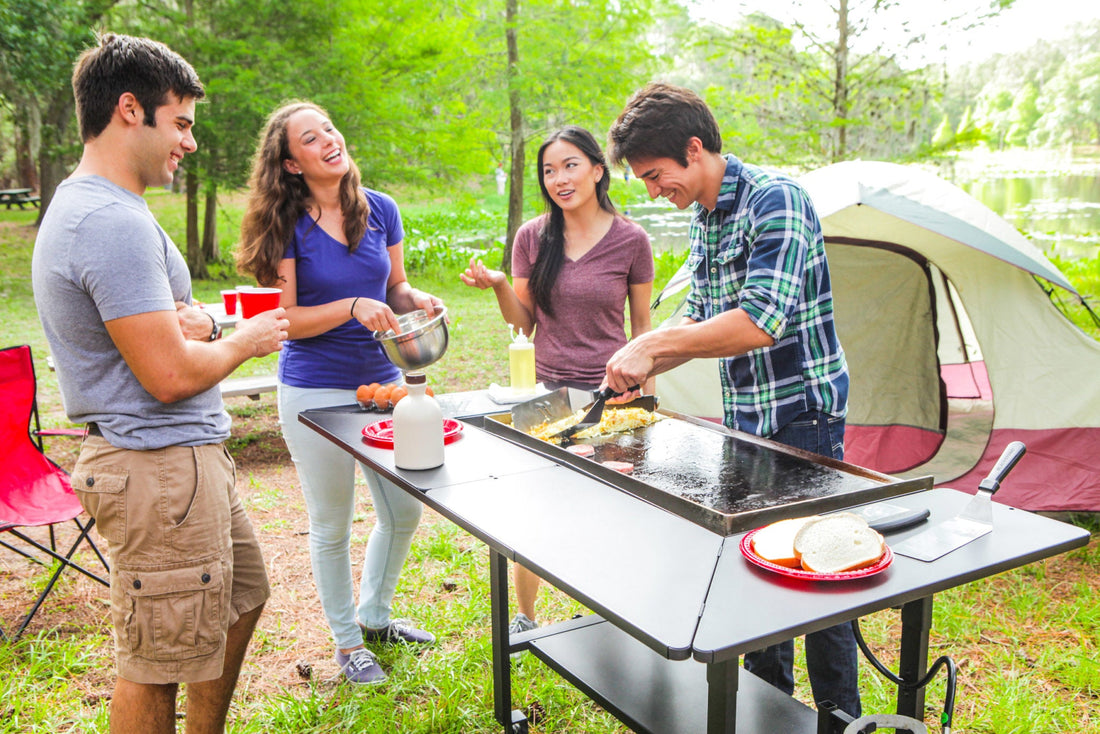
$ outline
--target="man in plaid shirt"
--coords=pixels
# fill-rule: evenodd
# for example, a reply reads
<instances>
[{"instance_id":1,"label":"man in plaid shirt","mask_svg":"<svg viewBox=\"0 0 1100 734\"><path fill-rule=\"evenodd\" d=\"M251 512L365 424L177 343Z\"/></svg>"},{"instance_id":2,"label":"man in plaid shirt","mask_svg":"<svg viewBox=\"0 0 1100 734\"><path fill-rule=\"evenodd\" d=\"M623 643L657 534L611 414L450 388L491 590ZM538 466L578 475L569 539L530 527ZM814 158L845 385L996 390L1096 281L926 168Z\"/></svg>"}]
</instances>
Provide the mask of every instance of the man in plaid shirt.
<instances>
[{"instance_id":1,"label":"man in plaid shirt","mask_svg":"<svg viewBox=\"0 0 1100 734\"><path fill-rule=\"evenodd\" d=\"M820 223L807 194L793 179L740 162L734 155L721 156L721 138L715 119L706 104L691 90L654 82L635 93L610 130L610 159L619 164L625 161L653 198L663 196L682 210L692 205L694 214L689 230L691 283L684 320L678 326L651 331L632 340L612 357L607 366L607 384L620 392L696 357L719 358L725 426L841 460L849 378L845 358L835 331L830 279ZM815 701L830 701L853 717L860 717L856 645L850 625L843 624L806 636L807 667ZM745 668L789 694L793 692L793 640L745 656Z\"/></svg>"}]
</instances>

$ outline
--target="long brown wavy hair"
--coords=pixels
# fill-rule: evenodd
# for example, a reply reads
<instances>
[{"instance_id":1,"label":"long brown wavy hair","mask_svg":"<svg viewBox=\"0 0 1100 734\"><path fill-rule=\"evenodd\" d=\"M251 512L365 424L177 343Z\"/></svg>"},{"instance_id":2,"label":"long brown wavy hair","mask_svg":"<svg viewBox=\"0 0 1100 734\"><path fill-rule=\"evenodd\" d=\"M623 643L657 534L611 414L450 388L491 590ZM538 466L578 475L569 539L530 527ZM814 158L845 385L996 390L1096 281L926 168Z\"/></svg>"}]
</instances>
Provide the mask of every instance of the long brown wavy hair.
<instances>
[{"instance_id":1,"label":"long brown wavy hair","mask_svg":"<svg viewBox=\"0 0 1100 734\"><path fill-rule=\"evenodd\" d=\"M312 202L310 190L301 176L286 171L283 164L291 158L288 144L287 125L290 118L300 110L313 110L328 118L328 113L316 104L301 100L285 103L268 116L255 154L249 184L249 196L241 228L241 237L236 254L236 264L240 273L252 274L262 286L278 286L277 268L293 235L295 224ZM344 220L344 232L350 252L355 250L368 227L369 206L360 184L360 173L354 161L349 158L349 169L340 182L340 205Z\"/></svg>"}]
</instances>

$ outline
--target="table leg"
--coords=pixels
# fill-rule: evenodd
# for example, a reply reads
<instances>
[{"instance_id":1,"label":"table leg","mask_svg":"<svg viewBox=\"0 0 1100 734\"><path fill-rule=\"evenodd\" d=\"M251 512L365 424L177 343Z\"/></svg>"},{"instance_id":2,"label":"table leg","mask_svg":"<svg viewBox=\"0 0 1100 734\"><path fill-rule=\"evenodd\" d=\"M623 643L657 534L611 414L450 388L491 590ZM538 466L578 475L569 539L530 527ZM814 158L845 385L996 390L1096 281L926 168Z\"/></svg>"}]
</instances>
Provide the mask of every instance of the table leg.
<instances>
[{"instance_id":1,"label":"table leg","mask_svg":"<svg viewBox=\"0 0 1100 734\"><path fill-rule=\"evenodd\" d=\"M521 711L513 711L511 701L509 622L509 594L508 561L502 554L490 547L489 552L490 560L491 626L494 708L495 717L504 728L505 734L522 734L528 731L526 718Z\"/></svg>"},{"instance_id":2,"label":"table leg","mask_svg":"<svg viewBox=\"0 0 1100 734\"><path fill-rule=\"evenodd\" d=\"M708 698L707 734L734 734L736 729L737 696L739 671L738 667L739 657L731 660L707 664Z\"/></svg>"},{"instance_id":3,"label":"table leg","mask_svg":"<svg viewBox=\"0 0 1100 734\"><path fill-rule=\"evenodd\" d=\"M902 627L899 669L899 677L908 682L915 682L925 675L928 668L929 637L932 621L933 597L929 596L906 604L901 608ZM923 721L923 714L925 699L925 689L899 689L897 703L897 714Z\"/></svg>"}]
</instances>

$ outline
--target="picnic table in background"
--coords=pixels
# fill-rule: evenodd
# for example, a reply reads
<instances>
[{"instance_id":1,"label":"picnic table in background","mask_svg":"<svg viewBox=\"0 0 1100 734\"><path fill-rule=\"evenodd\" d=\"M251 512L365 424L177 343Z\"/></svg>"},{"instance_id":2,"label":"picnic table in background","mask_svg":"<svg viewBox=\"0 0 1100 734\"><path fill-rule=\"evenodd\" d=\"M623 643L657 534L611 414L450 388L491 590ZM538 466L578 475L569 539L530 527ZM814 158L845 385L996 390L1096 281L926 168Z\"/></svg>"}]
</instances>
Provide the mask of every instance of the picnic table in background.
<instances>
[{"instance_id":1,"label":"picnic table in background","mask_svg":"<svg viewBox=\"0 0 1100 734\"><path fill-rule=\"evenodd\" d=\"M6 209L11 209L13 205L18 205L21 210L25 205L29 204L34 207L38 207L40 202L40 197L32 194L32 189L28 188L21 188L17 189L10 189L0 190L0 203L5 204Z\"/></svg>"}]
</instances>

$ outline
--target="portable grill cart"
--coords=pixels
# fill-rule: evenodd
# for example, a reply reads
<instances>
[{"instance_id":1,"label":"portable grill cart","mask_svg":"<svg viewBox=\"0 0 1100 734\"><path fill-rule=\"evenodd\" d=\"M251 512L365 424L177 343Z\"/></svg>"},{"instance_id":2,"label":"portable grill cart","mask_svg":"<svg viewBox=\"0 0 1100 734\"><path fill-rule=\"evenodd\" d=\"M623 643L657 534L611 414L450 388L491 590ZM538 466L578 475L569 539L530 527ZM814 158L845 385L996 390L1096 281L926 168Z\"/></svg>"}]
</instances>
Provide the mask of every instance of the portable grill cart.
<instances>
[{"instance_id":1,"label":"portable grill cart","mask_svg":"<svg viewBox=\"0 0 1100 734\"><path fill-rule=\"evenodd\" d=\"M925 563L898 556L886 571L857 581L826 583L787 578L753 566L740 555L738 544L746 528L713 529L630 492L622 478L580 470L585 466L555 447L530 447L488 417L468 418L462 438L446 447L446 463L437 469L414 472L394 469L392 451L363 441L362 427L382 417L351 407L304 411L298 418L488 545L490 558L495 716L507 734L527 731L526 717L512 707L508 653L526 648L636 732L765 734L842 732L844 717L819 714L737 667L740 654L887 608L902 606L901 678L915 682L925 673L934 593L1087 544L1086 530L995 504L994 532L935 562ZM854 501L837 505L833 494L817 495L817 507L797 501L757 510L752 527L778 519L888 498L891 504L930 508L932 524L956 515L970 495L947 489L925 489L931 482L906 483L818 457L822 475L837 481ZM520 562L596 613L508 638L508 561ZM794 476L806 469L805 456L776 444L693 422L693 426L720 434L726 457L756 456L746 474L756 484L787 475L781 467L795 457ZM897 713L922 719L924 690L899 691ZM887 537L891 544L927 526L920 526Z\"/></svg>"}]
</instances>

